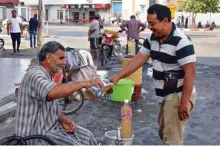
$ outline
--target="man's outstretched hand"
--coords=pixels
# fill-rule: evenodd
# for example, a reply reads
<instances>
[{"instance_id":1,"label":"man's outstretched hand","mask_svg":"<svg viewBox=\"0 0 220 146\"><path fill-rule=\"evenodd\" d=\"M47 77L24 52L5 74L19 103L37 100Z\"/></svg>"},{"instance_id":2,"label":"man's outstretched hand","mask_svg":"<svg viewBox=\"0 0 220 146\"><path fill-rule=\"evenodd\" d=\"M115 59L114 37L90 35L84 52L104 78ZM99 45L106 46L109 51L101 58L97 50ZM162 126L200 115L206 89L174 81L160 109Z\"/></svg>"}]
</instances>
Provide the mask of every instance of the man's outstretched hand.
<instances>
[{"instance_id":1,"label":"man's outstretched hand","mask_svg":"<svg viewBox=\"0 0 220 146\"><path fill-rule=\"evenodd\" d=\"M85 88L88 88L94 85L100 88L103 86L103 82L102 84L101 80L97 79L98 80L91 80L86 82L86 84Z\"/></svg>"},{"instance_id":2,"label":"man's outstretched hand","mask_svg":"<svg viewBox=\"0 0 220 146\"><path fill-rule=\"evenodd\" d=\"M108 79L115 85L120 79L117 75L115 75L111 77Z\"/></svg>"}]
</instances>

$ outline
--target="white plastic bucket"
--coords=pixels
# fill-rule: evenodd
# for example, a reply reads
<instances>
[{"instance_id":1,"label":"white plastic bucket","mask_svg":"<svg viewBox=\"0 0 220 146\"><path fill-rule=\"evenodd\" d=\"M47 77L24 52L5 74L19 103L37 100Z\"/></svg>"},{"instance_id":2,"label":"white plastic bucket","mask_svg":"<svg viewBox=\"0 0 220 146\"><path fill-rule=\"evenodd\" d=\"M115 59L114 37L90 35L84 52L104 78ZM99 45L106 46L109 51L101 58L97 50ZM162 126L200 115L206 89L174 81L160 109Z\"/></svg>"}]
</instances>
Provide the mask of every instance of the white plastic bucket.
<instances>
[{"instance_id":1,"label":"white plastic bucket","mask_svg":"<svg viewBox=\"0 0 220 146\"><path fill-rule=\"evenodd\" d=\"M104 145L132 145L133 143L134 134L133 133L132 138L121 139L123 140L119 141L117 137L118 133L117 130L111 130L113 131L109 131L105 132L104 138L105 137L104 141Z\"/></svg>"}]
</instances>

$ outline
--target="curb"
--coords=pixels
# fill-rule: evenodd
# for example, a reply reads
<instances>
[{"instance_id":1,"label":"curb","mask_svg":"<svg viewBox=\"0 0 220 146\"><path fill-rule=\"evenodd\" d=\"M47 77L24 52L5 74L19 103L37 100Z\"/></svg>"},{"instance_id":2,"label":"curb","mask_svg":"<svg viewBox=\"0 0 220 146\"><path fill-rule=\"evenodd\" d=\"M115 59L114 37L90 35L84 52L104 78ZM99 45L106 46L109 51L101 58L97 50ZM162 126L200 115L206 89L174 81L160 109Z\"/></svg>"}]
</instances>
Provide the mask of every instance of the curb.
<instances>
[{"instance_id":1,"label":"curb","mask_svg":"<svg viewBox=\"0 0 220 146\"><path fill-rule=\"evenodd\" d=\"M5 97L0 100L0 124L3 123L11 117L14 117L15 116L15 112L17 107L17 105L14 101L14 97L15 95L13 94L11 94Z\"/></svg>"},{"instance_id":2,"label":"curb","mask_svg":"<svg viewBox=\"0 0 220 146\"><path fill-rule=\"evenodd\" d=\"M58 38L58 36L54 35L44 35L43 38ZM21 38L26 38L26 36L25 35L21 35Z\"/></svg>"},{"instance_id":3,"label":"curb","mask_svg":"<svg viewBox=\"0 0 220 146\"><path fill-rule=\"evenodd\" d=\"M209 32L213 32L215 30L205 29L195 29L197 28L189 29L185 29L181 28L183 29L179 28L183 31L187 31L191 32L189 31L194 32L205 32L203 31Z\"/></svg>"}]
</instances>

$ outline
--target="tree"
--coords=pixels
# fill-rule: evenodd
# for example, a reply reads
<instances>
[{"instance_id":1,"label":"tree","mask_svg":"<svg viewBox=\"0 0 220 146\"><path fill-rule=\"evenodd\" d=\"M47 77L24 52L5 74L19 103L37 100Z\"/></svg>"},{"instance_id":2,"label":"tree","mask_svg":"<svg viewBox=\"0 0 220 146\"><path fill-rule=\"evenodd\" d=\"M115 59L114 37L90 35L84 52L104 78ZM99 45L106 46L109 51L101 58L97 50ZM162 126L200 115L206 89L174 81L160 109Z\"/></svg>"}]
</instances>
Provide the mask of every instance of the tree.
<instances>
[{"instance_id":1,"label":"tree","mask_svg":"<svg viewBox=\"0 0 220 146\"><path fill-rule=\"evenodd\" d=\"M44 25L44 17L45 19L44 15L45 17L44 12L45 8L43 2L43 0L38 0L38 5L39 3L38 8L38 13L39 23L38 32L37 43L38 49L37 53L37 57L32 59L31 62L30 66L31 65L34 65L39 64L38 56L41 48L42 48L43 42Z\"/></svg>"},{"instance_id":2,"label":"tree","mask_svg":"<svg viewBox=\"0 0 220 146\"><path fill-rule=\"evenodd\" d=\"M187 12L191 12L192 14L192 26L196 26L196 22L195 21L197 13L205 13L210 12L210 14L213 13L219 12L218 6L219 4L219 0L185 0L183 3L182 8Z\"/></svg>"},{"instance_id":3,"label":"tree","mask_svg":"<svg viewBox=\"0 0 220 146\"><path fill-rule=\"evenodd\" d=\"M38 9L39 21L40 24L38 30L38 46L39 52L43 44L43 40L44 26L44 19L45 19L44 15L45 17L44 12L45 6L44 8L43 0L39 0L39 5Z\"/></svg>"}]
</instances>

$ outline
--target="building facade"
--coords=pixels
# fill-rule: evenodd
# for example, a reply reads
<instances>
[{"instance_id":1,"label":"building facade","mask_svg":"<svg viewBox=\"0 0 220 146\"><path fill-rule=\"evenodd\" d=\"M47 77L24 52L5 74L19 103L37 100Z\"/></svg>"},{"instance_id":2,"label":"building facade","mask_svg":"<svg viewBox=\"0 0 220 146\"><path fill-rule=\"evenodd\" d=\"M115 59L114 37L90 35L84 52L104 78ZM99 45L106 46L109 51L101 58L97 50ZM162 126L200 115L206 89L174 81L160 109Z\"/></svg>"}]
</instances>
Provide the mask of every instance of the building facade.
<instances>
[{"instance_id":1,"label":"building facade","mask_svg":"<svg viewBox=\"0 0 220 146\"><path fill-rule=\"evenodd\" d=\"M96 13L98 13L106 20L110 18L112 14L111 9L111 0L43 0L43 2L45 6L45 17L46 21L53 23L78 22L82 22L82 23L86 22L90 22L93 17ZM18 5L17 8L20 14L26 15L26 18L29 19L35 14L38 13L38 0L19 0L25 3L26 9L26 14L24 14L22 5Z\"/></svg>"},{"instance_id":2,"label":"building facade","mask_svg":"<svg viewBox=\"0 0 220 146\"><path fill-rule=\"evenodd\" d=\"M20 0L0 0L0 22L1 22L5 19L9 17L11 17L11 9L12 11L15 7L17 3L18 5L19 1Z\"/></svg>"},{"instance_id":3,"label":"building facade","mask_svg":"<svg viewBox=\"0 0 220 146\"><path fill-rule=\"evenodd\" d=\"M122 0L113 0L112 3L112 17L121 17L122 15Z\"/></svg>"},{"instance_id":4,"label":"building facade","mask_svg":"<svg viewBox=\"0 0 220 146\"><path fill-rule=\"evenodd\" d=\"M45 7L45 17L46 21L53 23L79 22L86 23L90 22L95 14L99 13L106 23L110 23L113 16L114 17L122 17L122 19L129 19L131 15L135 15L140 20L146 21L146 15L148 7L156 3L162 4L166 5L166 4L170 3L174 4L178 11L180 2L184 0L43 0ZM19 15L23 17L28 21L33 15L38 13L38 0L0 0L0 5L2 1L15 1L17 2L9 6L6 3L4 7L0 7L0 21L4 14L4 17L11 16L10 11L15 7ZM8 9L4 9L6 5ZM11 7L9 10L8 7Z\"/></svg>"},{"instance_id":5,"label":"building facade","mask_svg":"<svg viewBox=\"0 0 220 146\"><path fill-rule=\"evenodd\" d=\"M127 20L128 18L129 20L131 15L135 15L137 18L138 19L143 20L141 21L146 22L146 16L147 10L149 6L150 5L149 0L122 0L122 18Z\"/></svg>"},{"instance_id":6,"label":"building facade","mask_svg":"<svg viewBox=\"0 0 220 146\"><path fill-rule=\"evenodd\" d=\"M74 22L78 23L78 22L82 23L86 23L91 22L91 21L96 13L98 13L101 15L102 19L106 20L110 18L108 17L111 17L111 0L64 0L63 1L57 0L45 0L44 2L45 6L46 20L50 22L61 23L70 22Z\"/></svg>"}]
</instances>

